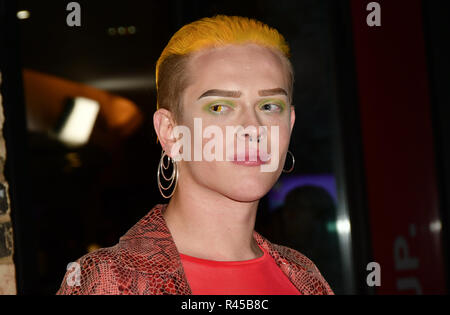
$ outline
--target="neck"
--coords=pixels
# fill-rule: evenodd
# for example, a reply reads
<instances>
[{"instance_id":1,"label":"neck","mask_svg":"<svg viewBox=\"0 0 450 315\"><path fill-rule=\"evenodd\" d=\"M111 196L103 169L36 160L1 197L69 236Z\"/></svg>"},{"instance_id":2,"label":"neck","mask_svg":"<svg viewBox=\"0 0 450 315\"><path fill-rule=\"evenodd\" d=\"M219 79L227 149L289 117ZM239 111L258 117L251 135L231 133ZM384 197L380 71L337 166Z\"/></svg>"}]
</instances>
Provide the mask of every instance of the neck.
<instances>
[{"instance_id":1,"label":"neck","mask_svg":"<svg viewBox=\"0 0 450 315\"><path fill-rule=\"evenodd\" d=\"M259 201L247 202L241 202L233 200L216 192L190 181L179 183L163 215L167 225L179 252L183 254L204 259L223 261L237 261L253 259L262 256L262 252L253 237L257 209Z\"/></svg>"}]
</instances>

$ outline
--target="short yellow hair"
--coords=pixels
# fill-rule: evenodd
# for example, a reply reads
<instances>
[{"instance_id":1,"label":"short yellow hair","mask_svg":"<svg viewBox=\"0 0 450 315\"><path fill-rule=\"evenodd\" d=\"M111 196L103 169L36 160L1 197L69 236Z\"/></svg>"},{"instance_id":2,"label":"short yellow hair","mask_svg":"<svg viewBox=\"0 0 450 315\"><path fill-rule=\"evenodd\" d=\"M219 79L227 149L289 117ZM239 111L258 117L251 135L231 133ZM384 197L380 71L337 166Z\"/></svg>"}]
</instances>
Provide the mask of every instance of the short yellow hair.
<instances>
[{"instance_id":1,"label":"short yellow hair","mask_svg":"<svg viewBox=\"0 0 450 315\"><path fill-rule=\"evenodd\" d=\"M198 20L184 26L175 33L164 49L156 64L156 69L157 109L164 108L174 111L175 116L179 116L179 109L180 96L187 84L187 79L185 74L186 63L189 55L200 50L210 48L220 47L231 44L236 44L253 43L265 46L281 53L285 62L287 62L290 74L291 86L293 83L293 73L292 66L289 61L290 54L290 50L289 46L282 35L275 29L259 21L245 17L235 16L216 15L210 18L209 17Z\"/></svg>"}]
</instances>

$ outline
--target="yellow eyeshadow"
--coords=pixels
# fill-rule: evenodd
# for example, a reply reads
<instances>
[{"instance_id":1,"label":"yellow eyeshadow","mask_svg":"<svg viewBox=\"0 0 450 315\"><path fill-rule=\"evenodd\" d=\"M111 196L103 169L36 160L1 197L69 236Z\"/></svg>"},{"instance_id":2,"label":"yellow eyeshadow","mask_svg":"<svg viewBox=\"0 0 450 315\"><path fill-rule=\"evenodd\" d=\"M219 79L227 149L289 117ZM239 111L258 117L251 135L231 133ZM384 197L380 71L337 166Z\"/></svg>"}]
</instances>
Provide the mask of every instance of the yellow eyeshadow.
<instances>
[{"instance_id":1,"label":"yellow eyeshadow","mask_svg":"<svg viewBox=\"0 0 450 315\"><path fill-rule=\"evenodd\" d=\"M220 106L227 105L233 108L235 108L236 107L234 103L228 100L215 100L215 101L208 103L207 104L203 106L203 110L210 113L216 114L220 114L220 112L215 112L211 110L211 106L212 107L216 105Z\"/></svg>"}]
</instances>

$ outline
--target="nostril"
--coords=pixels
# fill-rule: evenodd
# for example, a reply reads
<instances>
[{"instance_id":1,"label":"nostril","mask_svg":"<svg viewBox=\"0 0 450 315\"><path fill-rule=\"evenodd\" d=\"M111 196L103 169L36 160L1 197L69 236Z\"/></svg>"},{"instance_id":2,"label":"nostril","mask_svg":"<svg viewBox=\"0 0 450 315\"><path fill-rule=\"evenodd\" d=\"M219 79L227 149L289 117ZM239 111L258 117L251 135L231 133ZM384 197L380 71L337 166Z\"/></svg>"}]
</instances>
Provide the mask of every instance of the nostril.
<instances>
[{"instance_id":1,"label":"nostril","mask_svg":"<svg viewBox=\"0 0 450 315\"><path fill-rule=\"evenodd\" d=\"M261 137L259 136L255 137L257 138L257 142L259 143L261 139ZM250 136L249 141L252 142L253 142L253 138L254 137Z\"/></svg>"}]
</instances>

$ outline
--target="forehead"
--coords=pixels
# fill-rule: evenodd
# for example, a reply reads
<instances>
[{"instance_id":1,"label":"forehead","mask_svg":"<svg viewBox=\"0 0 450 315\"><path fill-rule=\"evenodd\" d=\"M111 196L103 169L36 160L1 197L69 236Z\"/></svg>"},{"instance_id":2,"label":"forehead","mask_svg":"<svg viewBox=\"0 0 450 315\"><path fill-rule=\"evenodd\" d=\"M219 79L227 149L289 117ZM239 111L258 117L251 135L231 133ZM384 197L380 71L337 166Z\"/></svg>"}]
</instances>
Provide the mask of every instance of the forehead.
<instances>
[{"instance_id":1,"label":"forehead","mask_svg":"<svg viewBox=\"0 0 450 315\"><path fill-rule=\"evenodd\" d=\"M204 50L196 53L192 56L189 62L188 67L190 83L193 88L204 89L211 87L218 88L222 87L227 88L242 89L254 87L254 89L282 87L287 89L287 70L279 55L270 49L256 44L247 44L243 45L228 45L223 47Z\"/></svg>"}]
</instances>

